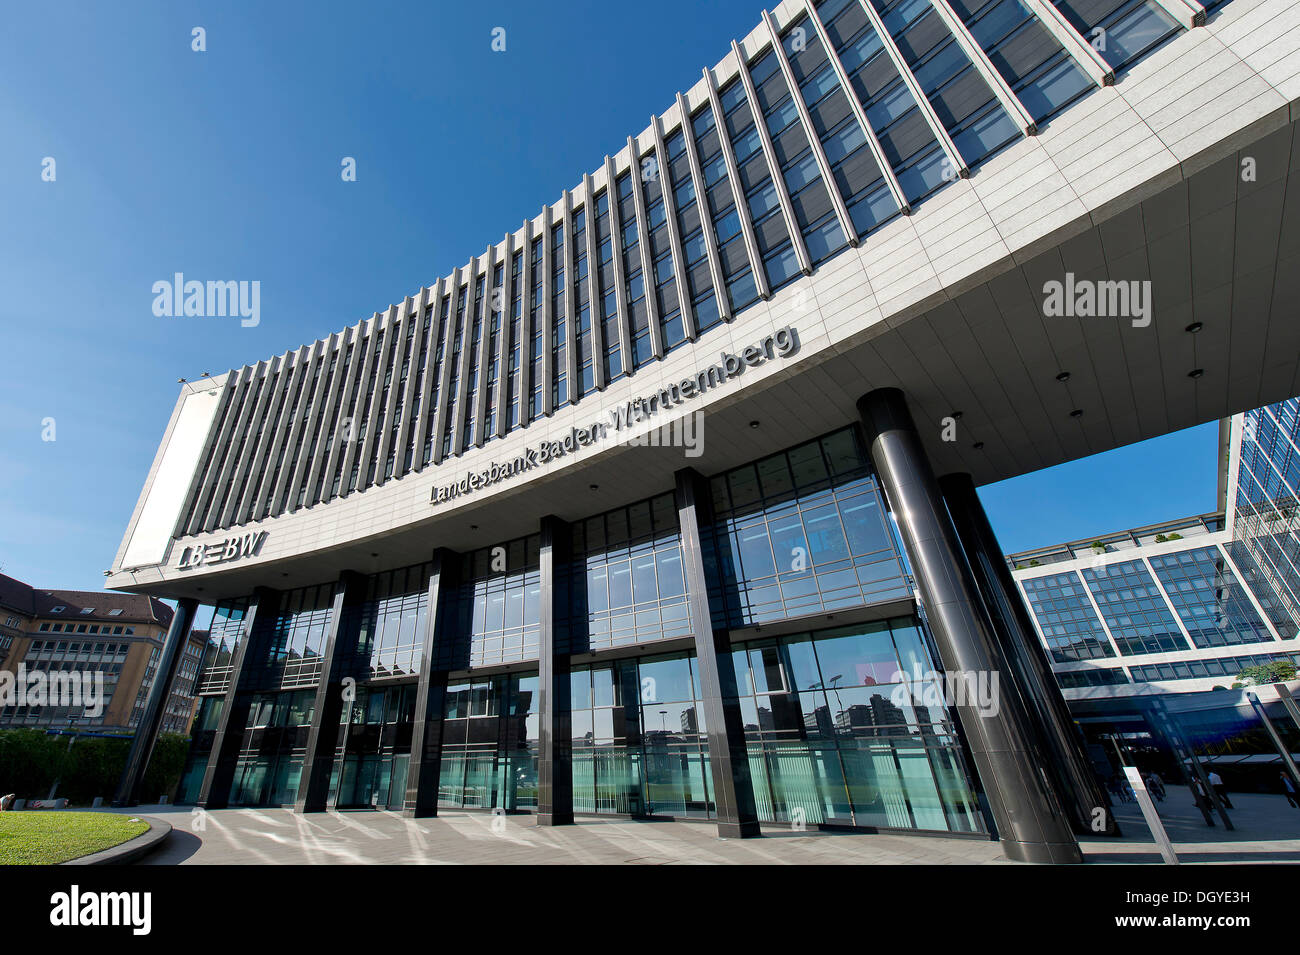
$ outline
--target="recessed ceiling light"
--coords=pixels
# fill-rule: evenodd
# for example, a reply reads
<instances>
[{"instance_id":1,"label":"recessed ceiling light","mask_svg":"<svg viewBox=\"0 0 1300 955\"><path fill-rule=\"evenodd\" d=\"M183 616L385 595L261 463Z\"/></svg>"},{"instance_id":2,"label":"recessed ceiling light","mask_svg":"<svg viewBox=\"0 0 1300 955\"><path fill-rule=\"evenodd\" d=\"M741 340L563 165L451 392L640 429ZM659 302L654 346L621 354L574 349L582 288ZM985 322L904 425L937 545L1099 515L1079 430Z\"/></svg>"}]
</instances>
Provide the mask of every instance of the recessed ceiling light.
<instances>
[{"instance_id":1,"label":"recessed ceiling light","mask_svg":"<svg viewBox=\"0 0 1300 955\"><path fill-rule=\"evenodd\" d=\"M960 420L964 414L961 411L952 411L949 416L956 420Z\"/></svg>"},{"instance_id":2,"label":"recessed ceiling light","mask_svg":"<svg viewBox=\"0 0 1300 955\"><path fill-rule=\"evenodd\" d=\"M1204 370L1199 368L1193 370L1188 373L1188 377L1193 379L1197 379L1201 378L1204 374Z\"/></svg>"},{"instance_id":3,"label":"recessed ceiling light","mask_svg":"<svg viewBox=\"0 0 1300 955\"><path fill-rule=\"evenodd\" d=\"M1069 413L1071 417L1077 418L1083 415L1083 409L1074 409Z\"/></svg>"},{"instance_id":4,"label":"recessed ceiling light","mask_svg":"<svg viewBox=\"0 0 1300 955\"><path fill-rule=\"evenodd\" d=\"M1063 383L1069 381L1071 376L1068 371L1063 371L1055 376L1057 381Z\"/></svg>"},{"instance_id":5,"label":"recessed ceiling light","mask_svg":"<svg viewBox=\"0 0 1300 955\"><path fill-rule=\"evenodd\" d=\"M984 448L984 442L981 441L974 443L973 448L976 450L980 450Z\"/></svg>"},{"instance_id":6,"label":"recessed ceiling light","mask_svg":"<svg viewBox=\"0 0 1300 955\"><path fill-rule=\"evenodd\" d=\"M760 427L760 421L754 420L749 422L749 427L752 429L756 429Z\"/></svg>"},{"instance_id":7,"label":"recessed ceiling light","mask_svg":"<svg viewBox=\"0 0 1300 955\"><path fill-rule=\"evenodd\" d=\"M1203 322L1196 321L1186 326L1184 331L1195 334L1203 329Z\"/></svg>"},{"instance_id":8,"label":"recessed ceiling light","mask_svg":"<svg viewBox=\"0 0 1300 955\"><path fill-rule=\"evenodd\" d=\"M589 489L592 491L597 491L599 487L599 485L594 483L589 485Z\"/></svg>"}]
</instances>

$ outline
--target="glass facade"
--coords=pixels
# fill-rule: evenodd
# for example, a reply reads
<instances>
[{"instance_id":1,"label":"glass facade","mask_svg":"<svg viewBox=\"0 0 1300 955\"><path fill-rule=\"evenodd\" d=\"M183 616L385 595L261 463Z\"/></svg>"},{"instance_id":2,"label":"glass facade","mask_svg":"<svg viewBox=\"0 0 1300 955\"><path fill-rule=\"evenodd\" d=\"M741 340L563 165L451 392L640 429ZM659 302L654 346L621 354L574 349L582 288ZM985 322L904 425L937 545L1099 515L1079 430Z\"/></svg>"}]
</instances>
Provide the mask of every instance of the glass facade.
<instances>
[{"instance_id":1,"label":"glass facade","mask_svg":"<svg viewBox=\"0 0 1300 955\"><path fill-rule=\"evenodd\" d=\"M1054 662L1060 663L1115 656L1115 649L1108 639L1084 585L1076 572L1025 579L1022 583L1029 606L1034 614Z\"/></svg>"},{"instance_id":2,"label":"glass facade","mask_svg":"<svg viewBox=\"0 0 1300 955\"><path fill-rule=\"evenodd\" d=\"M1172 612L1155 583L1148 568L1140 561L1126 561L1098 568L1087 568L1081 573L1089 586L1116 645L1123 655L1189 649L1186 640L1182 635Z\"/></svg>"},{"instance_id":3,"label":"glass facade","mask_svg":"<svg viewBox=\"0 0 1300 955\"><path fill-rule=\"evenodd\" d=\"M439 806L457 808L535 810L537 806L537 753L539 736L537 674L492 675L448 685L442 728L442 758L438 798Z\"/></svg>"},{"instance_id":4,"label":"glass facade","mask_svg":"<svg viewBox=\"0 0 1300 955\"><path fill-rule=\"evenodd\" d=\"M871 0L910 70L965 163L970 166L981 162L1004 146L1020 138L1022 133L997 100L993 92L944 24L942 18L931 3L913 0Z\"/></svg>"},{"instance_id":5,"label":"glass facade","mask_svg":"<svg viewBox=\"0 0 1300 955\"><path fill-rule=\"evenodd\" d=\"M225 704L225 697L210 695L201 697L190 731L191 743L176 797L177 803L194 803L199 797L202 780L211 755L215 736Z\"/></svg>"},{"instance_id":6,"label":"glass facade","mask_svg":"<svg viewBox=\"0 0 1300 955\"><path fill-rule=\"evenodd\" d=\"M802 121L776 52L769 50L749 66L760 110L773 143L774 153L794 209L794 216L812 264L818 265L846 246L847 242L813 151L808 132Z\"/></svg>"},{"instance_id":7,"label":"glass facade","mask_svg":"<svg viewBox=\"0 0 1300 955\"><path fill-rule=\"evenodd\" d=\"M722 89L719 97L724 116L724 122L737 167L739 182L752 223L756 242L770 290L775 290L787 284L800 274L800 266L780 203L771 165L765 153L753 106L749 101L743 81L738 78Z\"/></svg>"},{"instance_id":8,"label":"glass facade","mask_svg":"<svg viewBox=\"0 0 1300 955\"><path fill-rule=\"evenodd\" d=\"M1273 639L1267 627L1250 603L1242 586L1228 567L1222 554L1217 548L1203 547L1174 554L1151 557L1151 565L1195 646L1201 648L1268 641Z\"/></svg>"},{"instance_id":9,"label":"glass facade","mask_svg":"<svg viewBox=\"0 0 1300 955\"><path fill-rule=\"evenodd\" d=\"M282 687L313 685L318 681L321 661L334 594L333 584L293 589L282 593L277 610L271 622L272 631L268 648L267 665L279 671L279 682Z\"/></svg>"},{"instance_id":10,"label":"glass facade","mask_svg":"<svg viewBox=\"0 0 1300 955\"><path fill-rule=\"evenodd\" d=\"M539 535L530 536L472 552L462 557L461 582L456 608L455 638L441 643L437 649L439 669L456 669L537 659L540 586L539 559Z\"/></svg>"},{"instance_id":11,"label":"glass facade","mask_svg":"<svg viewBox=\"0 0 1300 955\"><path fill-rule=\"evenodd\" d=\"M910 598L912 590L905 573L903 555L892 532L880 490L855 429L845 429L711 479L715 521L704 552L713 586L714 626L741 626L814 612Z\"/></svg>"},{"instance_id":12,"label":"glass facade","mask_svg":"<svg viewBox=\"0 0 1300 955\"><path fill-rule=\"evenodd\" d=\"M1274 635L1254 608L1249 595L1219 546L1195 547L1073 572L1021 578L1026 599L1055 663L1061 664L1087 660L1190 650L1184 628L1196 649L1274 641ZM1136 665L1128 669L1136 681L1144 670Z\"/></svg>"},{"instance_id":13,"label":"glass facade","mask_svg":"<svg viewBox=\"0 0 1300 955\"><path fill-rule=\"evenodd\" d=\"M308 733L312 722L315 692L309 689L290 692L257 694L250 706L239 749L230 799L230 805L264 806L292 804L296 798Z\"/></svg>"},{"instance_id":14,"label":"glass facade","mask_svg":"<svg viewBox=\"0 0 1300 955\"><path fill-rule=\"evenodd\" d=\"M603 650L643 642L690 635L691 631L685 587L677 513L671 493L584 520L574 525L574 580L571 637L571 650ZM576 624L586 619L585 633Z\"/></svg>"},{"instance_id":15,"label":"glass facade","mask_svg":"<svg viewBox=\"0 0 1300 955\"><path fill-rule=\"evenodd\" d=\"M199 693L223 692L228 689L232 671L232 661L244 632L244 620L249 607L249 599L242 598L215 604L210 627L209 648L199 686Z\"/></svg>"},{"instance_id":16,"label":"glass facade","mask_svg":"<svg viewBox=\"0 0 1300 955\"><path fill-rule=\"evenodd\" d=\"M1241 541L1227 536L1221 515L1214 514L1110 535L1090 544L1075 542L1010 558L1041 638L1050 652L1061 688L1073 690L1192 679L1215 680L1226 687L1244 667L1274 659L1290 659L1289 653L1269 653L1267 645L1293 638L1290 632L1276 627L1270 609L1279 606L1259 575L1251 575ZM1245 652L1207 656L1202 650L1248 648ZM1075 569L1063 570L1061 563L1075 560ZM1105 660L1107 665L1080 666Z\"/></svg>"},{"instance_id":17,"label":"glass facade","mask_svg":"<svg viewBox=\"0 0 1300 955\"><path fill-rule=\"evenodd\" d=\"M1054 0L1054 5L1080 34L1086 37L1111 67L1118 69L1126 67L1180 31L1182 27L1154 0Z\"/></svg>"},{"instance_id":18,"label":"glass facade","mask_svg":"<svg viewBox=\"0 0 1300 955\"><path fill-rule=\"evenodd\" d=\"M612 661L609 665L578 668L571 672L572 752L575 813L606 813L705 819L714 813L709 764L697 664L693 652Z\"/></svg>"},{"instance_id":19,"label":"glass facade","mask_svg":"<svg viewBox=\"0 0 1300 955\"><path fill-rule=\"evenodd\" d=\"M413 684L358 687L356 698L343 711L339 734L342 739L343 760L335 762L330 783L330 802L340 808L378 808L401 809L404 801L411 747L415 689Z\"/></svg>"},{"instance_id":20,"label":"glass facade","mask_svg":"<svg viewBox=\"0 0 1300 955\"><path fill-rule=\"evenodd\" d=\"M715 476L705 484L715 513L700 550L717 627L729 629L858 608L877 622L770 639L736 638L731 655L759 815L762 822L984 833L952 718L941 702L919 703L936 663L913 607L911 585L883 498L856 429L846 428ZM250 602L223 603L214 619L212 654L181 796L196 799L230 685L252 700L234 760L233 805L288 805L299 792L315 691L285 683L286 667L313 659L316 680L335 601L344 608L336 641L356 647L357 692L342 710L330 769L329 806L399 810L405 803L420 676L448 681L429 719L440 748L437 805L449 809L537 811L541 720L538 670L526 667L541 651L541 533L444 559L437 620L428 606L432 561L345 581L341 599L330 584L281 593L274 612L258 617L258 645L269 648L240 675L230 672L233 649ZM577 656L568 673L573 809L578 813L705 819L717 816L702 676L695 653L686 555L674 491L562 525L569 556L555 565L555 653ZM433 661L421 658L431 622L435 627ZM348 586L363 588L360 599L347 597Z\"/></svg>"},{"instance_id":21,"label":"glass facade","mask_svg":"<svg viewBox=\"0 0 1300 955\"><path fill-rule=\"evenodd\" d=\"M1093 84L1083 70L1034 14L1019 0L950 0L950 5L978 44L1036 122L1044 122L1093 88Z\"/></svg>"},{"instance_id":22,"label":"glass facade","mask_svg":"<svg viewBox=\"0 0 1300 955\"><path fill-rule=\"evenodd\" d=\"M733 653L754 788L760 818L769 821L964 832L983 831L983 824L949 714L942 706L920 704L938 697L925 689L938 666L915 616L868 624L743 643Z\"/></svg>"},{"instance_id":23,"label":"glass facade","mask_svg":"<svg viewBox=\"0 0 1300 955\"><path fill-rule=\"evenodd\" d=\"M1300 511L1297 506L1300 483L1300 398L1292 398L1249 412L1234 421L1234 438L1239 447L1234 506L1233 539L1228 551L1259 598L1271 623L1289 640L1300 632Z\"/></svg>"},{"instance_id":24,"label":"glass facade","mask_svg":"<svg viewBox=\"0 0 1300 955\"><path fill-rule=\"evenodd\" d=\"M367 583L367 598L360 611L359 656L368 661L370 678L374 679L406 677L420 673L427 611L427 595L430 565L426 563L371 576Z\"/></svg>"}]
</instances>

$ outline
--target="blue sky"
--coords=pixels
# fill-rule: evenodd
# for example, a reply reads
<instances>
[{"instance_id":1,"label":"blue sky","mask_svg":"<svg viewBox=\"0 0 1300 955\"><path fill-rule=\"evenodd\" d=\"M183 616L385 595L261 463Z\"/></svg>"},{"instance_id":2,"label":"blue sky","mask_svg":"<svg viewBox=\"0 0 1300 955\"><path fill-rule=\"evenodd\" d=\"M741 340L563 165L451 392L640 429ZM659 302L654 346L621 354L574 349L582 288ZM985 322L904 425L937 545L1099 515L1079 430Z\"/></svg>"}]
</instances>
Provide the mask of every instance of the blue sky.
<instances>
[{"instance_id":1,"label":"blue sky","mask_svg":"<svg viewBox=\"0 0 1300 955\"><path fill-rule=\"evenodd\" d=\"M177 378L216 373L293 348L355 322L454 269L533 215L638 130L759 21L756 0L664 0L655 7L594 2L457 4L189 2L50 2L10 7L0 43L0 322L5 330L0 390L0 571L41 587L101 588L178 392ZM1214 508L1215 427L1206 427L988 488L982 492L1005 547L1012 551ZM262 322L246 329L236 319L156 318L151 285L177 272L199 280L259 280ZM357 182L341 181L342 158L356 158ZM491 51L492 29L506 29L506 52ZM195 26L206 29L206 53L190 49ZM55 159L55 182L40 178L45 156ZM54 418L55 441L41 440L46 418Z\"/></svg>"}]
</instances>

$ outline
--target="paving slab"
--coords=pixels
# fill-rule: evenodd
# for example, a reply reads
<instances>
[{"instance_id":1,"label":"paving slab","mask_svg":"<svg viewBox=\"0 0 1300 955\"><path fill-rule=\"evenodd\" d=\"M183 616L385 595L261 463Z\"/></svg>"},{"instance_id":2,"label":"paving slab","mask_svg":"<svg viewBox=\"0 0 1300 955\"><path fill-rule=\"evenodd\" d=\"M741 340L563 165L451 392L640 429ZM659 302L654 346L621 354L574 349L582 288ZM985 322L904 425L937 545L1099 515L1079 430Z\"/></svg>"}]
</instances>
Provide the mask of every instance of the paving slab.
<instances>
[{"instance_id":1,"label":"paving slab","mask_svg":"<svg viewBox=\"0 0 1300 955\"><path fill-rule=\"evenodd\" d=\"M167 842L142 860L142 864L607 864L670 865L674 864L869 865L930 864L965 865L1011 864L995 841L956 838L769 828L757 839L719 839L711 823L657 822L581 817L573 827L539 827L531 815L495 816L486 812L446 810L436 818L411 819L392 811L338 811L300 815L287 808L237 808L209 811L166 805L116 810L163 820L174 828ZM1233 794L1235 831L1206 827L1187 790L1173 786L1158 808L1182 863L1300 862L1300 809L1290 808L1281 796ZM1088 838L1080 840L1086 862L1093 864L1161 864L1161 859L1136 804L1117 805L1115 813L1125 834L1122 839Z\"/></svg>"}]
</instances>

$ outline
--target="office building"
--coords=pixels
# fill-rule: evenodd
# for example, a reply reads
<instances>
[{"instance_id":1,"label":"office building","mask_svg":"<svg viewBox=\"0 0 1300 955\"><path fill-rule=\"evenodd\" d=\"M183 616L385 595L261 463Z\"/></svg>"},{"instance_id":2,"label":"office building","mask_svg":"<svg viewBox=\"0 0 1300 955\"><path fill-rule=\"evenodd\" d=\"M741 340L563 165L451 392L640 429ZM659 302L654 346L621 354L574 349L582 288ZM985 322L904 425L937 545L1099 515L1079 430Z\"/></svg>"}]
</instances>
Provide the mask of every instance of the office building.
<instances>
[{"instance_id":1,"label":"office building","mask_svg":"<svg viewBox=\"0 0 1300 955\"><path fill-rule=\"evenodd\" d=\"M980 485L1282 399L1295 391L1297 218L1285 198L1292 165L1300 10L1284 2L965 0L782 2L618 151L466 263L339 333L183 388L108 578L111 588L178 599L172 669L199 602L217 608L184 794L202 805L379 806L427 816L443 808L531 810L547 826L586 812L710 819L724 835L755 836L761 823L846 825L1000 838L1010 858L1072 862L1100 795L973 488ZM939 671L1001 676L997 712L924 692ZM134 759L118 796L130 802L145 760Z\"/></svg>"},{"instance_id":2,"label":"office building","mask_svg":"<svg viewBox=\"0 0 1300 955\"><path fill-rule=\"evenodd\" d=\"M83 705L11 705L0 707L0 728L77 729L128 734L135 730L156 677L164 640L172 620L172 609L157 598L118 593L38 589L8 577L0 576L0 615L13 621L7 655L0 662L0 668L15 674L102 674L102 712L89 714ZM172 685L169 710L175 713L194 707L193 689L181 680ZM175 719L166 725L169 732L186 732ZM201 637L192 633L186 644L202 647Z\"/></svg>"}]
</instances>

